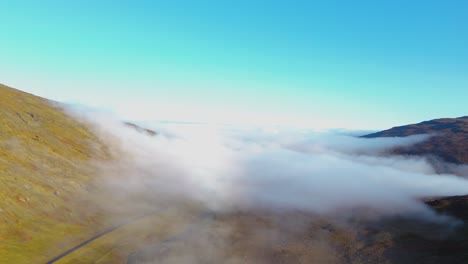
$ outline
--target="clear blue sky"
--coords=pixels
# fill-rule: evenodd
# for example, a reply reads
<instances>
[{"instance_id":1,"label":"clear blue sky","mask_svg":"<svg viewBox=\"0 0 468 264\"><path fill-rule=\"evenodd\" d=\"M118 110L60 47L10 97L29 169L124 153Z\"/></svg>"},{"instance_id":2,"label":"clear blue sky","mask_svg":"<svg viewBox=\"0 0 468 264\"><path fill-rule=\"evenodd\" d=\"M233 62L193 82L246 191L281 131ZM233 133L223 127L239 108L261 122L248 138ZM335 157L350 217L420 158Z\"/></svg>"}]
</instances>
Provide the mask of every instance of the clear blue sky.
<instances>
[{"instance_id":1,"label":"clear blue sky","mask_svg":"<svg viewBox=\"0 0 468 264\"><path fill-rule=\"evenodd\" d=\"M106 107L132 119L175 119L181 121L200 121L233 123L277 123L321 127L380 128L441 117L468 115L468 1L397 0L381 1L300 1L250 0L224 1L218 0L168 1L44 1L0 0L0 82L45 97L70 102L78 102Z\"/></svg>"}]
</instances>

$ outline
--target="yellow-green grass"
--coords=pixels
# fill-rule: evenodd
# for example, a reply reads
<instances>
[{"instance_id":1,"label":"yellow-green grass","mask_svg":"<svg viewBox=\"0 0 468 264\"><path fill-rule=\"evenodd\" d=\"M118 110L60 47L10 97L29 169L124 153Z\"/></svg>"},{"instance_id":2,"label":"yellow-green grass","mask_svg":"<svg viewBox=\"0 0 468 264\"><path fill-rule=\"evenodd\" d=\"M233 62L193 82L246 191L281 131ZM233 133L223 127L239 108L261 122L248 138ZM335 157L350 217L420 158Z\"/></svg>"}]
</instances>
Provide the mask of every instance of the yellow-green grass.
<instances>
[{"instance_id":1,"label":"yellow-green grass","mask_svg":"<svg viewBox=\"0 0 468 264\"><path fill-rule=\"evenodd\" d=\"M0 84L0 263L40 263L93 233L99 222L100 215L90 208L93 204L83 199L90 190L95 169L91 164L92 159L107 159L106 149L86 126L68 117L56 103L5 86Z\"/></svg>"},{"instance_id":2,"label":"yellow-green grass","mask_svg":"<svg viewBox=\"0 0 468 264\"><path fill-rule=\"evenodd\" d=\"M58 264L83 264L90 263L109 264L126 263L128 255L149 245L160 243L166 239L181 233L193 223L197 223L200 219L200 215L194 211L190 212L184 212L182 217L180 210L170 209L157 211L153 214L129 223L99 238L80 248L56 262Z\"/></svg>"},{"instance_id":3,"label":"yellow-green grass","mask_svg":"<svg viewBox=\"0 0 468 264\"><path fill-rule=\"evenodd\" d=\"M112 190L99 187L99 168L93 165L111 160L108 147L95 136L87 125L83 124L68 116L59 104L0 84L0 263L44 263L95 235L117 224L147 212L122 212L117 209L119 201L111 194ZM164 238L183 229L183 225L195 219L198 210L190 205L181 205L184 209L184 216L179 212L167 210L118 229L100 238L61 260L61 263L124 263L129 252Z\"/></svg>"}]
</instances>

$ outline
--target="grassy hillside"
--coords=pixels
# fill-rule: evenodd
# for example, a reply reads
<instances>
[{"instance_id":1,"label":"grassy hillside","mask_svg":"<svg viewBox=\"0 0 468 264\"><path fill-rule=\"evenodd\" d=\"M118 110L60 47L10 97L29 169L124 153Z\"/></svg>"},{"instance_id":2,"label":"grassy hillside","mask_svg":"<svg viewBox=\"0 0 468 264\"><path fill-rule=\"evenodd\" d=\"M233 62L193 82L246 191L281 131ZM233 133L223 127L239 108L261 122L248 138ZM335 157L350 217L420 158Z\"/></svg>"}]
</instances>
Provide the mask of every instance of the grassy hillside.
<instances>
[{"instance_id":1,"label":"grassy hillside","mask_svg":"<svg viewBox=\"0 0 468 264\"><path fill-rule=\"evenodd\" d=\"M101 142L87 125L80 123L66 114L59 104L0 84L0 263L28 264L33 263L44 263L83 242L121 223L129 223L108 234L55 263L126 263L127 255L148 243L155 243L181 231L188 222L194 221L198 213L185 207L183 213L165 209L152 213L154 208L150 208L146 211L120 208L126 196L120 197L114 194L114 190L98 183L104 166L112 166L119 159L110 154L109 142ZM130 123L124 123L130 129L134 129L149 136L154 136L158 133ZM117 170L109 170L107 174L115 180L123 173Z\"/></svg>"},{"instance_id":2,"label":"grassy hillside","mask_svg":"<svg viewBox=\"0 0 468 264\"><path fill-rule=\"evenodd\" d=\"M70 118L54 102L1 85L0 86L0 263L40 263L45 261L49 256L61 251L90 233L89 222L96 222L95 215L89 215L90 210L83 210L88 204L77 197L85 197L89 189L94 170L90 163L91 159L102 159L106 157L106 152L103 146L86 127Z\"/></svg>"}]
</instances>

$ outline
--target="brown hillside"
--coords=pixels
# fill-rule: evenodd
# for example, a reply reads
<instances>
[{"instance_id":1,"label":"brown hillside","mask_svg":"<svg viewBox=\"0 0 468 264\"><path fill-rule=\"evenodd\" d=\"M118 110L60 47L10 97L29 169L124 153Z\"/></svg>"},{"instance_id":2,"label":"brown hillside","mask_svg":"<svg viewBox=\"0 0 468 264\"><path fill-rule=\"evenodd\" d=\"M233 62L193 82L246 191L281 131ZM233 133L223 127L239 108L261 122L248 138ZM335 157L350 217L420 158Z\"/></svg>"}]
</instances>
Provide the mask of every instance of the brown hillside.
<instances>
[{"instance_id":1,"label":"brown hillside","mask_svg":"<svg viewBox=\"0 0 468 264\"><path fill-rule=\"evenodd\" d=\"M468 116L463 117L455 118L445 118L426 121L420 123L396 127L386 130L364 136L362 136L367 138L382 137L400 137L418 134L432 134L435 136L428 140L417 145L406 148L401 148L394 151L399 154L418 155L434 155L439 157L446 161L459 164L468 164Z\"/></svg>"}]
</instances>

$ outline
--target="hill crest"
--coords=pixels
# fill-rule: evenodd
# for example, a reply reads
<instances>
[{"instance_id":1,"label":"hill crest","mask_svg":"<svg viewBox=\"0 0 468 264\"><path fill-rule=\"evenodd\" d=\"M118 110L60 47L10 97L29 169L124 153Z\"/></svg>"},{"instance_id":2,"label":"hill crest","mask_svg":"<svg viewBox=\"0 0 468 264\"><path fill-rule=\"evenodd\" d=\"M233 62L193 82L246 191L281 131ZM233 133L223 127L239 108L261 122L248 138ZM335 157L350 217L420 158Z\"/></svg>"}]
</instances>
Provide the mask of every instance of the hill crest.
<instances>
[{"instance_id":1,"label":"hill crest","mask_svg":"<svg viewBox=\"0 0 468 264\"><path fill-rule=\"evenodd\" d=\"M420 123L394 127L390 129L362 136L365 138L388 137L403 137L418 134L434 134L434 136L423 142L410 147L406 147L395 149L394 153L398 154L413 155L426 155L439 157L445 161L458 164L468 164L468 115L456 118L443 118L420 122Z\"/></svg>"}]
</instances>

